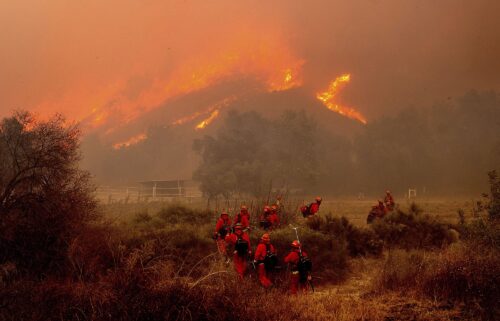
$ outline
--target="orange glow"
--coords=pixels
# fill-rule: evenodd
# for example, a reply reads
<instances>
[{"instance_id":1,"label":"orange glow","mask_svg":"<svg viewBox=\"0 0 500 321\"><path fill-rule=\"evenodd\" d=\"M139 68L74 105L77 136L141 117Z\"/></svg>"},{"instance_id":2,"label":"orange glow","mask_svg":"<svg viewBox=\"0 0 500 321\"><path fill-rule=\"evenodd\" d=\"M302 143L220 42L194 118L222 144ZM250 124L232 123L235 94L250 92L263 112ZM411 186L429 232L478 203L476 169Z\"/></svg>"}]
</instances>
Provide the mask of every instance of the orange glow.
<instances>
[{"instance_id":1,"label":"orange glow","mask_svg":"<svg viewBox=\"0 0 500 321\"><path fill-rule=\"evenodd\" d=\"M304 61L294 55L288 47L279 37L244 34L226 45L223 49L218 49L196 54L185 59L174 68L168 71L144 70L139 66L128 71L128 75L124 75L98 88L89 81L82 79L81 83L59 97L53 97L38 105L37 110L65 110L68 105L79 112L72 115L82 123L83 127L89 129L106 127L108 133L136 119L142 115L161 106L171 99L205 89L224 81L235 79L249 79L254 80L262 87L253 89L271 92L287 90L302 85L301 72ZM143 85L136 91L130 88L130 80L135 78L147 79L147 83Z\"/></svg>"},{"instance_id":2,"label":"orange glow","mask_svg":"<svg viewBox=\"0 0 500 321\"><path fill-rule=\"evenodd\" d=\"M218 117L219 113L219 109L216 109L211 113L209 117L200 122L195 128L196 130L200 130L206 128L212 121Z\"/></svg>"},{"instance_id":3,"label":"orange glow","mask_svg":"<svg viewBox=\"0 0 500 321\"><path fill-rule=\"evenodd\" d=\"M225 107L237 99L237 97L233 95L224 99L223 100L212 105L208 108L202 111L198 111L190 115L181 118L176 120L177 121L172 122L172 125L181 125L190 122L203 115L207 115L211 113L215 110L219 110L224 107Z\"/></svg>"},{"instance_id":4,"label":"orange glow","mask_svg":"<svg viewBox=\"0 0 500 321\"><path fill-rule=\"evenodd\" d=\"M147 135L145 133L141 133L141 134L134 136L130 138L126 141L114 144L113 147L116 150L126 147L131 147L129 146L134 145L146 139L147 139Z\"/></svg>"},{"instance_id":5,"label":"orange glow","mask_svg":"<svg viewBox=\"0 0 500 321\"><path fill-rule=\"evenodd\" d=\"M364 124L368 123L367 122L364 116L359 112L353 108L342 106L335 102L335 98L342 86L350 81L350 74L345 74L338 77L330 83L327 91L321 93L317 93L316 96L318 100L322 101L325 106L329 109L335 112L347 117L358 121Z\"/></svg>"}]
</instances>

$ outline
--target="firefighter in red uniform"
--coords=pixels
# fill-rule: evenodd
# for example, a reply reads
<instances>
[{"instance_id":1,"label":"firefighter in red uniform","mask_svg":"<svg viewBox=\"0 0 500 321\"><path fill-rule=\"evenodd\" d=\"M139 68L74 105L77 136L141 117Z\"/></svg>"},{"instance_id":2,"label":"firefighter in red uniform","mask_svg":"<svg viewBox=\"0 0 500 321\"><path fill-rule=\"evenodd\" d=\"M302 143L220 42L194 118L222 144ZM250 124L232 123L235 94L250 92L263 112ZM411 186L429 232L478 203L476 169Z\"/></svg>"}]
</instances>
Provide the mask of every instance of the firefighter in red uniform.
<instances>
[{"instance_id":1,"label":"firefighter in red uniform","mask_svg":"<svg viewBox=\"0 0 500 321\"><path fill-rule=\"evenodd\" d=\"M395 204L395 203L394 199L389 190L386 191L386 197L385 195L384 201L386 208L390 211L394 210Z\"/></svg>"},{"instance_id":2,"label":"firefighter in red uniform","mask_svg":"<svg viewBox=\"0 0 500 321\"><path fill-rule=\"evenodd\" d=\"M231 225L231 221L227 212L223 210L220 216L220 217L217 221L214 234L214 238L216 241L219 253L226 255L226 251L225 240L226 235L230 233Z\"/></svg>"},{"instance_id":3,"label":"firefighter in red uniform","mask_svg":"<svg viewBox=\"0 0 500 321\"><path fill-rule=\"evenodd\" d=\"M257 269L259 280L261 284L264 288L269 288L272 284L272 283L268 276L268 271L272 269L276 263L276 252L274 246L270 242L270 235L266 233L261 237L261 241L258 245L256 249L254 258L257 265Z\"/></svg>"},{"instance_id":4,"label":"firefighter in red uniform","mask_svg":"<svg viewBox=\"0 0 500 321\"><path fill-rule=\"evenodd\" d=\"M234 225L238 224L238 223L242 225L243 229L248 229L250 225L249 222L248 215L248 211L246 211L246 213L246 215L243 211L243 205L242 208L240 212L235 215L233 222ZM246 207L245 205L245 211L246 209Z\"/></svg>"},{"instance_id":5,"label":"firefighter in red uniform","mask_svg":"<svg viewBox=\"0 0 500 321\"><path fill-rule=\"evenodd\" d=\"M278 209L276 205L272 205L270 209L270 213L267 218L268 224L270 229L272 230L278 228L280 224L280 220L277 211Z\"/></svg>"},{"instance_id":6,"label":"firefighter in red uniform","mask_svg":"<svg viewBox=\"0 0 500 321\"><path fill-rule=\"evenodd\" d=\"M228 234L225 238L226 244L234 246L233 256L233 260L235 268L239 276L240 280L242 280L246 272L247 268L247 259L251 254L250 240L248 234L244 232L242 224L237 223L234 228L234 234Z\"/></svg>"},{"instance_id":7,"label":"firefighter in red uniform","mask_svg":"<svg viewBox=\"0 0 500 321\"><path fill-rule=\"evenodd\" d=\"M266 230L270 227L270 224L269 217L271 213L270 207L267 205L265 205L263 211L263 212L260 218L260 227Z\"/></svg>"},{"instance_id":8,"label":"firefighter in red uniform","mask_svg":"<svg viewBox=\"0 0 500 321\"><path fill-rule=\"evenodd\" d=\"M380 214L381 212L381 217L384 217L387 212L387 208L386 207L382 201L383 200L378 200L378 209Z\"/></svg>"},{"instance_id":9,"label":"firefighter in red uniform","mask_svg":"<svg viewBox=\"0 0 500 321\"><path fill-rule=\"evenodd\" d=\"M301 258L308 258L307 253L302 250L299 240L294 240L291 244L292 249L290 253L284 258L284 262L290 264L291 273L290 282L290 292L292 295L296 295L299 287L303 293L307 293L307 281L310 281L311 277L307 266L300 266L300 262Z\"/></svg>"},{"instance_id":10,"label":"firefighter in red uniform","mask_svg":"<svg viewBox=\"0 0 500 321\"><path fill-rule=\"evenodd\" d=\"M320 204L321 206L322 198L318 196L318 197L315 198L315 203L311 203L310 207L309 208L310 215L315 215L319 210Z\"/></svg>"},{"instance_id":11,"label":"firefighter in red uniform","mask_svg":"<svg viewBox=\"0 0 500 321\"><path fill-rule=\"evenodd\" d=\"M245 205L241 205L240 210L240 214L244 216L245 216L248 221L249 223L250 221L250 214L248 210L248 207Z\"/></svg>"}]
</instances>

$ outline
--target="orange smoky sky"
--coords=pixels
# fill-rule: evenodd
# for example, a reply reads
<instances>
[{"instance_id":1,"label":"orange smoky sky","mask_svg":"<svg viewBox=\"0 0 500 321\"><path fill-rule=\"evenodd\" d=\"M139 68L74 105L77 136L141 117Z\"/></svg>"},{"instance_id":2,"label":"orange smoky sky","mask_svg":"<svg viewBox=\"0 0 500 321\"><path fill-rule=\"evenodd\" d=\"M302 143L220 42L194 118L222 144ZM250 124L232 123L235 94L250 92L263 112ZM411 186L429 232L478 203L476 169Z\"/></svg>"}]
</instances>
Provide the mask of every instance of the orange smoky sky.
<instances>
[{"instance_id":1,"label":"orange smoky sky","mask_svg":"<svg viewBox=\"0 0 500 321\"><path fill-rule=\"evenodd\" d=\"M286 73L291 73L295 82L291 86L305 86L313 95L342 73L350 73L353 79L340 98L346 105L355 107L370 119L399 108L431 103L449 96L457 96L470 89L500 89L500 1L441 0L437 1L406 0L296 1L226 1L94 0L78 1L56 0L2 0L0 4L0 117L6 116L14 109L29 109L43 116L59 112L74 120L90 120L96 125L111 115L120 115L125 122L173 97L202 89L221 79L249 76L259 79L269 90L286 90L280 81Z\"/></svg>"}]
</instances>

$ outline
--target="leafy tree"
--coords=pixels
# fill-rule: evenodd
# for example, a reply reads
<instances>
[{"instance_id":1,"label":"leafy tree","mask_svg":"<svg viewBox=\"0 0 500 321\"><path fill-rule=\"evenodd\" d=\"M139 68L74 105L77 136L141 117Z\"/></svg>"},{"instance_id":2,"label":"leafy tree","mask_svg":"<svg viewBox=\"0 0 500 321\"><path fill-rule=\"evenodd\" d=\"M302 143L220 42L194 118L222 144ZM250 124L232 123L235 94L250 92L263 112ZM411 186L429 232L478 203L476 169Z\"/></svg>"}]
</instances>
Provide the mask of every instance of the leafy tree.
<instances>
[{"instance_id":1,"label":"leafy tree","mask_svg":"<svg viewBox=\"0 0 500 321\"><path fill-rule=\"evenodd\" d=\"M193 147L195 151L199 153L202 159L200 166L193 174L193 178L200 181L202 191L210 198L220 195L228 197L233 193L246 193L258 196L264 192L263 187L269 172L268 164L269 158L269 152L267 147L269 143L270 123L255 112L240 113L230 110L223 125L217 132L216 138L208 136L194 141Z\"/></svg>"},{"instance_id":2,"label":"leafy tree","mask_svg":"<svg viewBox=\"0 0 500 321\"><path fill-rule=\"evenodd\" d=\"M58 116L46 121L37 122L32 115L26 112L17 112L12 117L3 119L0 124L0 264L7 262L15 263L19 268L35 273L39 273L59 267L64 263L68 243L77 234L84 223L96 217L96 203L93 197L93 190L88 173L80 170L78 164L80 159L79 148L79 140L80 132L76 126L66 125L64 119Z\"/></svg>"}]
</instances>

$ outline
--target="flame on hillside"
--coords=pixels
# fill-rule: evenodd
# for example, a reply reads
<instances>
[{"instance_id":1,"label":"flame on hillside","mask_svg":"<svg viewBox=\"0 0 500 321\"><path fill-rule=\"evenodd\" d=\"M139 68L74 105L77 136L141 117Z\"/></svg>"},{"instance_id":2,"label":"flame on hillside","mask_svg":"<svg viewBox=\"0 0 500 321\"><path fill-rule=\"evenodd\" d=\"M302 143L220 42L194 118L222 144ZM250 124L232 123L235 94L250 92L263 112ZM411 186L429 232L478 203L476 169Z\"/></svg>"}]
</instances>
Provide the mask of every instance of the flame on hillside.
<instances>
[{"instance_id":1,"label":"flame on hillside","mask_svg":"<svg viewBox=\"0 0 500 321\"><path fill-rule=\"evenodd\" d=\"M171 124L175 126L177 125L181 125L192 121L196 119L201 116L207 115L211 113L215 110L219 110L224 107L225 107L238 98L234 95L229 97L228 97L212 105L206 109L202 111L198 111L192 114L178 119L171 123Z\"/></svg>"},{"instance_id":2,"label":"flame on hillside","mask_svg":"<svg viewBox=\"0 0 500 321\"><path fill-rule=\"evenodd\" d=\"M330 82L328 89L324 92L316 94L317 99L323 102L324 105L329 109L335 112L347 117L358 121L364 124L367 124L366 118L359 112L353 108L342 106L335 102L335 98L343 84L349 83L350 79L350 74L345 74L338 77L334 80Z\"/></svg>"},{"instance_id":3,"label":"flame on hillside","mask_svg":"<svg viewBox=\"0 0 500 321\"><path fill-rule=\"evenodd\" d=\"M219 116L219 109L215 109L210 115L210 116L199 123L198 124L195 128L196 130L200 130L205 128L215 119Z\"/></svg>"},{"instance_id":4,"label":"flame on hillside","mask_svg":"<svg viewBox=\"0 0 500 321\"><path fill-rule=\"evenodd\" d=\"M141 133L141 134L134 136L123 142L117 143L113 145L113 148L116 150L126 147L129 147L138 143L146 139L147 139L147 135L145 133Z\"/></svg>"},{"instance_id":5,"label":"flame on hillside","mask_svg":"<svg viewBox=\"0 0 500 321\"><path fill-rule=\"evenodd\" d=\"M159 69L149 70L130 70L127 75L119 76L116 81L98 88L90 81L84 80L74 88L72 92L63 93L57 101L47 101L39 105L37 109L52 110L50 109L63 110L70 106L75 106L74 110L84 110L83 115L75 115L87 129L106 127L109 134L116 126L122 126L136 119L145 113L163 105L169 100L211 87L223 81L234 79L253 79L262 86L253 89L272 92L291 89L302 85L301 72L304 61L294 55L285 43L276 37L271 37L264 39L259 35L245 34L219 52L204 52L186 59L175 68L167 73L159 73ZM130 82L137 77L144 80L139 89L132 88Z\"/></svg>"}]
</instances>

